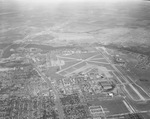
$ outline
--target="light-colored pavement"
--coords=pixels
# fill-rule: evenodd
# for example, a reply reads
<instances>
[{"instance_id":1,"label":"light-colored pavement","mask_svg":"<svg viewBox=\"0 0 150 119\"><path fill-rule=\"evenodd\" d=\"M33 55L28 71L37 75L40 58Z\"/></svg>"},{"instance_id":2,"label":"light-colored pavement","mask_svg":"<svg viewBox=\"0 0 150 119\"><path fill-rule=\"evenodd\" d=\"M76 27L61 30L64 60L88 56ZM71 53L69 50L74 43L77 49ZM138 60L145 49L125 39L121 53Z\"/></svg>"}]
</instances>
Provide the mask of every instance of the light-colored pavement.
<instances>
[{"instance_id":1,"label":"light-colored pavement","mask_svg":"<svg viewBox=\"0 0 150 119\"><path fill-rule=\"evenodd\" d=\"M95 54L97 55L94 55L88 58L84 59L76 59L76 61L80 61L79 62L68 67L57 72L58 73L59 73L68 69L82 63L85 62L85 63L96 56L100 55L99 54ZM64 57L62 58L74 59L76 58ZM62 56L57 56L60 57Z\"/></svg>"}]
</instances>

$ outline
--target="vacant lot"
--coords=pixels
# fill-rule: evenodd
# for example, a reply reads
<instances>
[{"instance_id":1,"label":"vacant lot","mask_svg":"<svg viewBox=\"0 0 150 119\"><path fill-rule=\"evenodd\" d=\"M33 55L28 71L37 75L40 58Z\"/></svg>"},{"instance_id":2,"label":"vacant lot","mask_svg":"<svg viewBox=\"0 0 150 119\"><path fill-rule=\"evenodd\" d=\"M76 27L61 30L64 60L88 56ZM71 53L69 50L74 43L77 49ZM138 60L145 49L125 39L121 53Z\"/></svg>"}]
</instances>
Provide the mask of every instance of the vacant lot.
<instances>
[{"instance_id":1,"label":"vacant lot","mask_svg":"<svg viewBox=\"0 0 150 119\"><path fill-rule=\"evenodd\" d=\"M102 54L98 53L100 54L92 58L93 59L97 59L104 58Z\"/></svg>"},{"instance_id":2,"label":"vacant lot","mask_svg":"<svg viewBox=\"0 0 150 119\"><path fill-rule=\"evenodd\" d=\"M126 85L126 89L129 95L132 99L136 101L140 101L141 99L135 91L128 85Z\"/></svg>"},{"instance_id":3,"label":"vacant lot","mask_svg":"<svg viewBox=\"0 0 150 119\"><path fill-rule=\"evenodd\" d=\"M90 103L90 104L95 105L101 105L103 108L108 110L109 112L108 111L107 115L111 115L124 113L128 113L130 111L126 108L125 104L124 104L122 99L114 99L116 100L112 100L100 101L95 101L95 100L91 102Z\"/></svg>"},{"instance_id":4,"label":"vacant lot","mask_svg":"<svg viewBox=\"0 0 150 119\"><path fill-rule=\"evenodd\" d=\"M108 63L107 60L103 59L92 59L89 61L93 61L103 63Z\"/></svg>"},{"instance_id":5,"label":"vacant lot","mask_svg":"<svg viewBox=\"0 0 150 119\"><path fill-rule=\"evenodd\" d=\"M80 63L77 61L74 61L70 62L65 62L65 65L64 65L60 68L64 69L76 64L76 63Z\"/></svg>"},{"instance_id":6,"label":"vacant lot","mask_svg":"<svg viewBox=\"0 0 150 119\"><path fill-rule=\"evenodd\" d=\"M134 84L132 84L138 91L145 99L150 99L149 95L146 93L144 92L146 91L144 91L138 86Z\"/></svg>"},{"instance_id":7,"label":"vacant lot","mask_svg":"<svg viewBox=\"0 0 150 119\"><path fill-rule=\"evenodd\" d=\"M114 68L109 64L100 63L94 62L88 62L88 64L93 64L99 66L101 66L107 68L107 70L114 70Z\"/></svg>"}]
</instances>

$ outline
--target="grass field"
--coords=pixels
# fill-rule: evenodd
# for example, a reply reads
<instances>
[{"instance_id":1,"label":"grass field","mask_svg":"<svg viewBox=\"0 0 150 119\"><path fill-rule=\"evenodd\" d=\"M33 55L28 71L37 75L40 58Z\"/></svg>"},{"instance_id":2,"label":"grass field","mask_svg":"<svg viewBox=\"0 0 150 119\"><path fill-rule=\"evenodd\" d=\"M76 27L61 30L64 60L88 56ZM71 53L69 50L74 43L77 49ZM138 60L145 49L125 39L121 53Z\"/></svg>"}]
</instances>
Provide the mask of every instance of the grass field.
<instances>
[{"instance_id":1,"label":"grass field","mask_svg":"<svg viewBox=\"0 0 150 119\"><path fill-rule=\"evenodd\" d=\"M99 54L99 55L92 58L93 59L97 59L104 58L102 54Z\"/></svg>"},{"instance_id":2,"label":"grass field","mask_svg":"<svg viewBox=\"0 0 150 119\"><path fill-rule=\"evenodd\" d=\"M131 77L133 81L137 81L135 82L139 85L145 90L150 93L150 69L144 70L143 70L140 68L136 68L135 65L135 63L134 65L131 61L128 65L128 67L130 70L130 72L128 73L130 77ZM133 75L134 74L136 75Z\"/></svg>"},{"instance_id":3,"label":"grass field","mask_svg":"<svg viewBox=\"0 0 150 119\"><path fill-rule=\"evenodd\" d=\"M109 111L107 114L108 116L111 115L119 114L124 113L129 113L129 111L126 107L125 104L124 104L122 99L117 99L113 100L109 100L99 101L93 100L95 101L90 102L90 104L95 105L101 105L101 106Z\"/></svg>"},{"instance_id":4,"label":"grass field","mask_svg":"<svg viewBox=\"0 0 150 119\"><path fill-rule=\"evenodd\" d=\"M72 54L70 55L60 55L60 56L68 58L81 59L82 58L81 54Z\"/></svg>"},{"instance_id":5,"label":"grass field","mask_svg":"<svg viewBox=\"0 0 150 119\"><path fill-rule=\"evenodd\" d=\"M58 57L59 60L64 60L62 61L69 62L76 61L76 59L70 59L66 57L67 58Z\"/></svg>"},{"instance_id":6,"label":"grass field","mask_svg":"<svg viewBox=\"0 0 150 119\"><path fill-rule=\"evenodd\" d=\"M73 47L68 46L64 46L54 47L48 45L34 44L29 44L24 48L36 48L40 49L44 51L51 51L56 50L60 50L63 49L61 50L68 48L68 49L72 49Z\"/></svg>"},{"instance_id":7,"label":"grass field","mask_svg":"<svg viewBox=\"0 0 150 119\"><path fill-rule=\"evenodd\" d=\"M65 71L63 71L58 73L61 75L66 75L68 73Z\"/></svg>"},{"instance_id":8,"label":"grass field","mask_svg":"<svg viewBox=\"0 0 150 119\"><path fill-rule=\"evenodd\" d=\"M86 65L86 63L84 62L82 62L74 66L74 68L78 69Z\"/></svg>"},{"instance_id":9,"label":"grass field","mask_svg":"<svg viewBox=\"0 0 150 119\"><path fill-rule=\"evenodd\" d=\"M77 63L66 62L68 63L67 66L64 65L64 67L62 67L62 69L63 71L60 70L59 74L61 74L61 75L66 75L67 73L70 73L76 70L76 69L79 69L81 68L87 64L85 62L82 62L74 66L72 66L73 65ZM66 70L65 68L67 68ZM65 69L64 71L63 69ZM64 67L66 67L64 68ZM77 62L78 63L78 62ZM72 66L72 67L71 66ZM68 67L68 68L67 68ZM70 68L69 67L70 67Z\"/></svg>"},{"instance_id":10,"label":"grass field","mask_svg":"<svg viewBox=\"0 0 150 119\"><path fill-rule=\"evenodd\" d=\"M145 118L143 119L150 119L150 114L148 113L143 113L139 115L141 115Z\"/></svg>"},{"instance_id":11,"label":"grass field","mask_svg":"<svg viewBox=\"0 0 150 119\"><path fill-rule=\"evenodd\" d=\"M74 61L70 62L65 62L65 65L64 65L60 68L64 69L73 65L79 62L77 61Z\"/></svg>"},{"instance_id":12,"label":"grass field","mask_svg":"<svg viewBox=\"0 0 150 119\"><path fill-rule=\"evenodd\" d=\"M58 67L50 67L48 70L48 72L46 74L52 78L55 79L61 79L63 77L60 75L56 74Z\"/></svg>"},{"instance_id":13,"label":"grass field","mask_svg":"<svg viewBox=\"0 0 150 119\"><path fill-rule=\"evenodd\" d=\"M0 49L4 49L4 48L9 46L10 45L12 44L10 43L0 43Z\"/></svg>"},{"instance_id":14,"label":"grass field","mask_svg":"<svg viewBox=\"0 0 150 119\"><path fill-rule=\"evenodd\" d=\"M2 58L6 58L10 57L14 52L15 54L15 51L10 51L11 49L15 49L14 50L18 48L20 45L21 44L13 44L9 46L3 51Z\"/></svg>"},{"instance_id":15,"label":"grass field","mask_svg":"<svg viewBox=\"0 0 150 119\"><path fill-rule=\"evenodd\" d=\"M86 59L91 57L95 55L99 55L98 54L97 52L92 52L94 53L81 53L81 57L82 59Z\"/></svg>"},{"instance_id":16,"label":"grass field","mask_svg":"<svg viewBox=\"0 0 150 119\"><path fill-rule=\"evenodd\" d=\"M136 80L136 84L137 84L143 88L144 90L150 94L150 80L142 81L138 80L137 82ZM145 80L145 79L144 78L144 80Z\"/></svg>"},{"instance_id":17,"label":"grass field","mask_svg":"<svg viewBox=\"0 0 150 119\"><path fill-rule=\"evenodd\" d=\"M88 62L88 64L93 64L99 66L101 66L107 68L107 70L114 70L114 68L109 64L100 63L92 62Z\"/></svg>"},{"instance_id":18,"label":"grass field","mask_svg":"<svg viewBox=\"0 0 150 119\"><path fill-rule=\"evenodd\" d=\"M92 59L89 61L93 61L103 63L108 63L107 60L103 59Z\"/></svg>"},{"instance_id":19,"label":"grass field","mask_svg":"<svg viewBox=\"0 0 150 119\"><path fill-rule=\"evenodd\" d=\"M150 109L150 101L145 102L147 103L138 103L137 105L137 102L130 102L133 106L134 104L134 107L140 111L146 111ZM146 117L145 119L147 119ZM149 118L148 117L148 119L149 119Z\"/></svg>"},{"instance_id":20,"label":"grass field","mask_svg":"<svg viewBox=\"0 0 150 119\"><path fill-rule=\"evenodd\" d=\"M139 92L145 99L150 99L150 98L141 88L134 84L132 84Z\"/></svg>"},{"instance_id":21,"label":"grass field","mask_svg":"<svg viewBox=\"0 0 150 119\"><path fill-rule=\"evenodd\" d=\"M66 73L70 73L76 70L72 67L64 71L68 72Z\"/></svg>"},{"instance_id":22,"label":"grass field","mask_svg":"<svg viewBox=\"0 0 150 119\"><path fill-rule=\"evenodd\" d=\"M97 52L94 52L90 53L80 53L64 56L66 55L60 55L60 56L68 58L79 59L86 59L91 57L95 55L99 55L98 54Z\"/></svg>"}]
</instances>

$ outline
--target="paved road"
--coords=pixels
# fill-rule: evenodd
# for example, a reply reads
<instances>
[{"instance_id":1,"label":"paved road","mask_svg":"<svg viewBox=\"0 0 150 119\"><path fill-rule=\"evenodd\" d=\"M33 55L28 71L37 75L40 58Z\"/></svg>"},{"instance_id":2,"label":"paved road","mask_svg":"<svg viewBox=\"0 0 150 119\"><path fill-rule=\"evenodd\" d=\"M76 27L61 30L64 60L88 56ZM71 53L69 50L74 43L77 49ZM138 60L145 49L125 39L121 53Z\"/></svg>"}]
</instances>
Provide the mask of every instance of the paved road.
<instances>
[{"instance_id":1,"label":"paved road","mask_svg":"<svg viewBox=\"0 0 150 119\"><path fill-rule=\"evenodd\" d=\"M44 75L46 74L41 73L39 69L37 68L35 69L39 72L37 73L40 73L41 77L46 81L49 86L50 87L51 87L56 97L55 104L57 105L55 107L57 108L59 115L59 119L64 119L64 116L63 109L62 105L60 101L59 95L53 84L50 82L52 82L51 79L46 76Z\"/></svg>"},{"instance_id":2,"label":"paved road","mask_svg":"<svg viewBox=\"0 0 150 119\"><path fill-rule=\"evenodd\" d=\"M146 101L142 102L134 102L134 101L129 99L129 98L125 96L125 100L130 106L133 112L134 111L138 113L143 113L150 112L149 106L150 102L144 102ZM127 83L128 82L130 84L131 84L131 80L132 82L133 83L132 79L130 78L129 82L128 80L129 79L125 77L121 72L123 70L119 71L121 69L118 69L113 65L112 66L116 69L117 69L117 72L118 70L120 74L121 73L125 79ZM109 62L109 60L103 53L104 57L106 57L106 58ZM142 97L143 99L143 96Z\"/></svg>"}]
</instances>

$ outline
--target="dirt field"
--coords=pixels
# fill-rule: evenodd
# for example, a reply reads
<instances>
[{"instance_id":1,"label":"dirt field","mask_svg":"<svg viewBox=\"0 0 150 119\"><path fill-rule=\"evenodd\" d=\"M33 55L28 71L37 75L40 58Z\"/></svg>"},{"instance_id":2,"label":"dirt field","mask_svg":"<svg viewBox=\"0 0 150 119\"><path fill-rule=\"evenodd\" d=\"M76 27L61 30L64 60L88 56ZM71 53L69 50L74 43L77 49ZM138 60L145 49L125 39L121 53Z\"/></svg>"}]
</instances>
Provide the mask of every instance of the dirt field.
<instances>
[{"instance_id":1,"label":"dirt field","mask_svg":"<svg viewBox=\"0 0 150 119\"><path fill-rule=\"evenodd\" d=\"M101 101L97 101L95 100L91 102L88 102L93 105L100 105L104 108L108 110L109 112L106 113L106 115L112 115L124 113L128 113L130 111L126 108L125 104L124 104L122 99L114 99L116 100L111 100Z\"/></svg>"}]
</instances>

